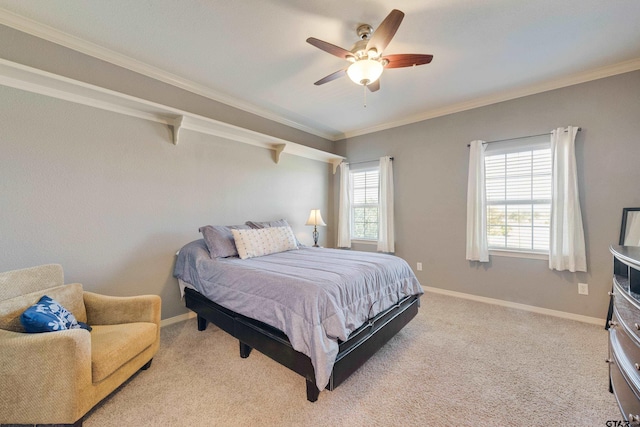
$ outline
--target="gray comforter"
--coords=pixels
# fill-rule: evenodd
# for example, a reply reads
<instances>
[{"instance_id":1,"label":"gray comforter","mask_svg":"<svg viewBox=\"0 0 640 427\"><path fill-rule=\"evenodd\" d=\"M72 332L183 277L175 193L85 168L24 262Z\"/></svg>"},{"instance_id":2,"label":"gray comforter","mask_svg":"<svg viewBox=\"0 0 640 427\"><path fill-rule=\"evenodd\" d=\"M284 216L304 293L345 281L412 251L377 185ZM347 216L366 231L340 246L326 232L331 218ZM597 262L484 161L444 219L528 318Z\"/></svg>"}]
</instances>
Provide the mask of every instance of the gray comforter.
<instances>
[{"instance_id":1,"label":"gray comforter","mask_svg":"<svg viewBox=\"0 0 640 427\"><path fill-rule=\"evenodd\" d=\"M423 294L421 286L408 264L401 258L386 254L307 247L250 259L228 258L211 259L203 240L197 240L186 245L180 250L174 272L174 276L192 285L197 291L218 304L243 315L266 323L283 331L289 339L294 349L310 357L315 370L317 387L322 390L326 387L338 352L338 340L346 341L350 334L370 318L390 307L406 296Z\"/></svg>"}]
</instances>

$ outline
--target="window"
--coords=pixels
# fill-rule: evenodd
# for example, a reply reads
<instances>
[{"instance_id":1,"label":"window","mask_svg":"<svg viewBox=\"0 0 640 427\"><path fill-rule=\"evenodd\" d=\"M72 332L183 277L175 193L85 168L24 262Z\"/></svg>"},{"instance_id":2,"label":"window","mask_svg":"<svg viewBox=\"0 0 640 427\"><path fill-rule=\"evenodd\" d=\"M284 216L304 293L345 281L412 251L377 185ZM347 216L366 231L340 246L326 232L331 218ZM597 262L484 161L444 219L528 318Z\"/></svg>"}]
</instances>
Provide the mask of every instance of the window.
<instances>
[{"instance_id":1,"label":"window","mask_svg":"<svg viewBox=\"0 0 640 427\"><path fill-rule=\"evenodd\" d=\"M551 208L551 154L549 137L531 141L529 138L524 142L514 140L489 144L485 152L485 180L487 215L487 239L489 249L528 252L548 253L549 247L550 216Z\"/></svg>"},{"instance_id":2,"label":"window","mask_svg":"<svg viewBox=\"0 0 640 427\"><path fill-rule=\"evenodd\" d=\"M379 168L374 169L360 170L350 172L351 193L352 195L351 214L351 238L358 240L378 240L379 216Z\"/></svg>"}]
</instances>

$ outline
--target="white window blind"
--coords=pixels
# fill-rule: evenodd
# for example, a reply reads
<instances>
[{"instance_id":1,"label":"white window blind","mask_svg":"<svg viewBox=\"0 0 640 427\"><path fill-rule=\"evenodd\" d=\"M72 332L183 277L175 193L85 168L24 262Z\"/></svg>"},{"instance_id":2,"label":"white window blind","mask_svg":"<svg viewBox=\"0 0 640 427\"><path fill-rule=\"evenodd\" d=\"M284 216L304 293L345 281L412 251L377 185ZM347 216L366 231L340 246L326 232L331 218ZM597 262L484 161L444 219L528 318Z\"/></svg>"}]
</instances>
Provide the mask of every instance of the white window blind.
<instances>
[{"instance_id":1,"label":"white window blind","mask_svg":"<svg viewBox=\"0 0 640 427\"><path fill-rule=\"evenodd\" d=\"M351 224L351 229L352 239L373 240L378 240L379 216L379 168L374 169L360 170L351 172L352 199Z\"/></svg>"},{"instance_id":2,"label":"white window blind","mask_svg":"<svg viewBox=\"0 0 640 427\"><path fill-rule=\"evenodd\" d=\"M547 253L549 249L549 236L551 201L551 162L550 137L546 135L542 137L527 138L523 140L513 140L489 144L485 153L485 176L487 211L487 237L489 249L513 250L517 251Z\"/></svg>"}]
</instances>

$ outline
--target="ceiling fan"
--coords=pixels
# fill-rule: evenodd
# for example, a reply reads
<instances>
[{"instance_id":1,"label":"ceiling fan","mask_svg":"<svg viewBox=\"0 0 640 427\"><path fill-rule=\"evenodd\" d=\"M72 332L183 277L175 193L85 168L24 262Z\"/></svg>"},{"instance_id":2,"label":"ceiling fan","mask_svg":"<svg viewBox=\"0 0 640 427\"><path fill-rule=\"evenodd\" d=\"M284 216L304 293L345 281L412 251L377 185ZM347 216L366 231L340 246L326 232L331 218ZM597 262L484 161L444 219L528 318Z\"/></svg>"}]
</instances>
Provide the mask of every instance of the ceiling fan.
<instances>
[{"instance_id":1,"label":"ceiling fan","mask_svg":"<svg viewBox=\"0 0 640 427\"><path fill-rule=\"evenodd\" d=\"M385 68L400 68L427 64L432 61L434 55L416 54L394 54L383 56L383 52L397 31L404 17L404 13L394 8L374 32L371 26L365 23L357 27L357 34L360 39L351 49L347 50L324 41L311 37L306 40L309 44L352 63L348 67L337 71L317 81L314 85L321 85L334 80L342 76L346 73L353 82L367 87L370 91L374 92L380 89L380 76Z\"/></svg>"}]
</instances>

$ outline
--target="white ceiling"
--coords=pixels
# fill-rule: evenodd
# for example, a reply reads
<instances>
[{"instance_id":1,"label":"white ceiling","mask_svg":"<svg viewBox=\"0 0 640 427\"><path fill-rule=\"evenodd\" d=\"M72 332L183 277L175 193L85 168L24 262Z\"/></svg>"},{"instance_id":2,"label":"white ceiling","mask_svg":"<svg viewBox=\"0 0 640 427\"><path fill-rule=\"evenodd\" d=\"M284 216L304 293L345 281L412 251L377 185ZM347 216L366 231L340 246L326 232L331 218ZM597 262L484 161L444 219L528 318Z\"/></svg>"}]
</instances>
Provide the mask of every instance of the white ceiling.
<instances>
[{"instance_id":1,"label":"white ceiling","mask_svg":"<svg viewBox=\"0 0 640 427\"><path fill-rule=\"evenodd\" d=\"M361 134L626 71L640 69L640 0L396 0L392 1L338 0L108 0L0 0L0 22L134 69L235 106L330 139ZM417 67L384 70L380 91L366 94L367 106L363 106L364 89L344 77L318 87L312 83L345 66L346 62L304 42L311 36L348 49L358 40L354 29L362 22L376 27L394 7L407 14L385 54L406 53L434 54L433 63Z\"/></svg>"}]
</instances>

